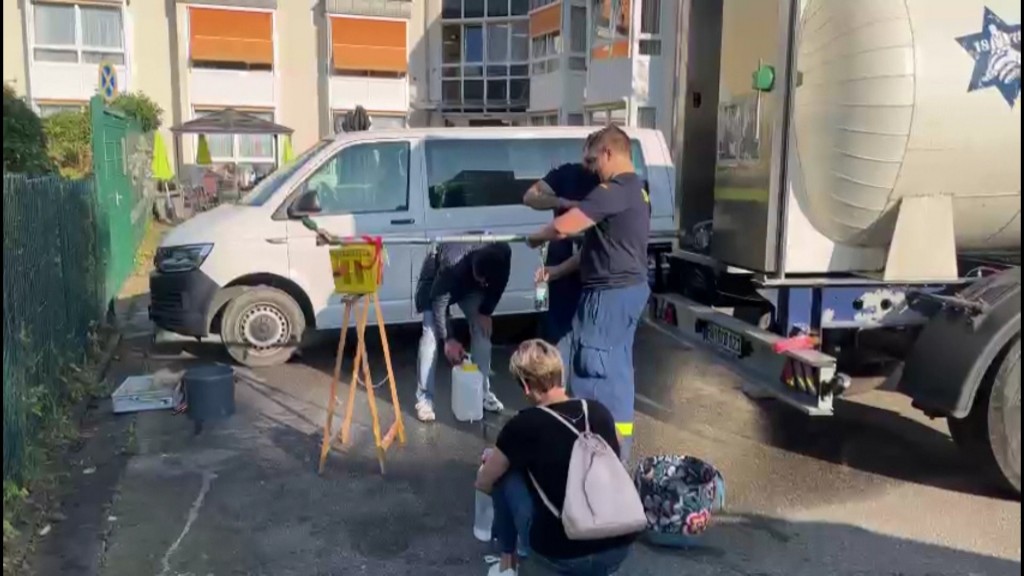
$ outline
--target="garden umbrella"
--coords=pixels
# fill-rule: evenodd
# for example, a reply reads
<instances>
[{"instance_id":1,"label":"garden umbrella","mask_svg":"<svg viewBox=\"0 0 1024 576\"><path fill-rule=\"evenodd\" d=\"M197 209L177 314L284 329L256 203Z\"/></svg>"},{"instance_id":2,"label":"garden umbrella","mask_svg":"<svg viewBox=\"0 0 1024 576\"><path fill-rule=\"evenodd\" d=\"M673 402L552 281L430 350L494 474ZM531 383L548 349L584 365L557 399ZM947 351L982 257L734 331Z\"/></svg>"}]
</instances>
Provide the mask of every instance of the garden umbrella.
<instances>
[{"instance_id":1,"label":"garden umbrella","mask_svg":"<svg viewBox=\"0 0 1024 576\"><path fill-rule=\"evenodd\" d=\"M199 135L196 164L202 166L208 166L212 164L212 160L208 142L205 135Z\"/></svg>"},{"instance_id":2,"label":"garden umbrella","mask_svg":"<svg viewBox=\"0 0 1024 576\"><path fill-rule=\"evenodd\" d=\"M169 159L166 144L161 134L157 131L154 136L152 166L151 166L153 177L157 180L163 182L167 182L174 179L174 172Z\"/></svg>"}]
</instances>

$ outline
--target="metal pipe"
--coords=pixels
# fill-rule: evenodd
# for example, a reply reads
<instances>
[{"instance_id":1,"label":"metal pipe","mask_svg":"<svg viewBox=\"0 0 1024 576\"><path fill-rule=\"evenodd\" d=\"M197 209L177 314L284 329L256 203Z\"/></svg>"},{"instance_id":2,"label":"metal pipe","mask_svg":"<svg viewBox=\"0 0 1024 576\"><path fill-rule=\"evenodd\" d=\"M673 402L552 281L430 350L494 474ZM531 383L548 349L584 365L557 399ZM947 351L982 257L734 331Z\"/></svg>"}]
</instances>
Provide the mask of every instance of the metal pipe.
<instances>
[{"instance_id":1,"label":"metal pipe","mask_svg":"<svg viewBox=\"0 0 1024 576\"><path fill-rule=\"evenodd\" d=\"M526 243L530 235L524 234L472 234L468 235L459 235L427 237L384 236L380 238L383 245L419 245L430 246L440 244L484 244L507 243ZM337 237L328 232L321 229L312 219L306 218L302 221L306 228L317 233L321 245L343 246L348 245L362 245L367 243L363 237ZM666 239L678 237L676 232L655 232L651 234L651 239Z\"/></svg>"}]
</instances>

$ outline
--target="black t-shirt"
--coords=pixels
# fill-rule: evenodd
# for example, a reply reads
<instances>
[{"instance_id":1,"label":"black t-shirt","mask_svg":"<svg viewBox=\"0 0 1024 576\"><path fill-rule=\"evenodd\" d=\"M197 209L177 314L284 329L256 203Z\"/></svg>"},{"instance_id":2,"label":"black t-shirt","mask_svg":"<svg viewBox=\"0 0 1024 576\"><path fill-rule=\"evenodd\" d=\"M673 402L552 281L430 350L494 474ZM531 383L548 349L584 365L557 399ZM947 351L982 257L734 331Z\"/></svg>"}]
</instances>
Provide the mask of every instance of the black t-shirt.
<instances>
[{"instance_id":1,"label":"black t-shirt","mask_svg":"<svg viewBox=\"0 0 1024 576\"><path fill-rule=\"evenodd\" d=\"M578 164L564 164L551 171L542 179L560 199L578 202L583 200L590 192L600 184L600 179L596 174L577 163ZM574 252L573 240L568 239L549 243L547 262L547 266L557 266L571 258ZM563 215L567 210L556 208L555 217ZM577 275L572 275L564 280L578 281Z\"/></svg>"},{"instance_id":2,"label":"black t-shirt","mask_svg":"<svg viewBox=\"0 0 1024 576\"><path fill-rule=\"evenodd\" d=\"M649 197L644 187L644 181L635 173L619 174L609 182L600 185L587 195L578 208L597 225L585 233L581 258L580 270L583 286L589 289L624 288L648 282L648 261L647 254L650 232L651 207Z\"/></svg>"},{"instance_id":3,"label":"black t-shirt","mask_svg":"<svg viewBox=\"0 0 1024 576\"><path fill-rule=\"evenodd\" d=\"M584 557L627 546L634 541L635 536L593 541L571 541L566 535L560 518L555 517L544 504L529 478L529 474L533 475L555 507L561 509L564 504L569 465L576 438L562 423L549 414L537 408L531 408L521 412L504 427L497 441L497 447L510 461L512 470L522 473L529 487L535 510L530 538L530 548L542 556L551 559L571 559ZM593 401L588 401L591 430L605 439L618 455L620 449L612 415L603 405ZM576 399L547 407L567 418L582 431L584 427L582 403Z\"/></svg>"}]
</instances>

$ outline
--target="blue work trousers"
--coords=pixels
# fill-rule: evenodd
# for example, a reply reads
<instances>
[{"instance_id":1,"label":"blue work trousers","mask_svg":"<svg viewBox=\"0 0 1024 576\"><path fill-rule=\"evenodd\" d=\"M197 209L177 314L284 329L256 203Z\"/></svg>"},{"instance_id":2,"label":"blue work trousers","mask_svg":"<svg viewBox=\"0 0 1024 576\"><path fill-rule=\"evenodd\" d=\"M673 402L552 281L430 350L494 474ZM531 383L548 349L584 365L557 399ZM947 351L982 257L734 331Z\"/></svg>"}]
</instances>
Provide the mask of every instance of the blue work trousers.
<instances>
[{"instance_id":1,"label":"blue work trousers","mask_svg":"<svg viewBox=\"0 0 1024 576\"><path fill-rule=\"evenodd\" d=\"M645 283L628 287L584 291L573 324L571 366L569 386L574 397L599 402L609 409L615 420L617 430L622 441L622 460L627 463L631 455L633 439L635 399L634 346L635 336L651 294L649 286Z\"/></svg>"}]
</instances>

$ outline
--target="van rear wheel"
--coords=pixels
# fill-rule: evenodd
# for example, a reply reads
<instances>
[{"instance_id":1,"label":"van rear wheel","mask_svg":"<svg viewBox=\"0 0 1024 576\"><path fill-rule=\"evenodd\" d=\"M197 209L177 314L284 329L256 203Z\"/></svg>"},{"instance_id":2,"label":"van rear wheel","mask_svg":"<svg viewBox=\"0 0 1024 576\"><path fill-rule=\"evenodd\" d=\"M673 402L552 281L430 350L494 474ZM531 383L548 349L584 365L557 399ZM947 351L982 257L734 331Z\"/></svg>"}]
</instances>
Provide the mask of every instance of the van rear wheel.
<instances>
[{"instance_id":1,"label":"van rear wheel","mask_svg":"<svg viewBox=\"0 0 1024 576\"><path fill-rule=\"evenodd\" d=\"M299 304L287 293L272 287L260 286L248 290L230 303L225 310L222 329L222 339L231 357L241 365L253 368L276 366L287 363L297 352L306 328L306 320Z\"/></svg>"}]
</instances>

